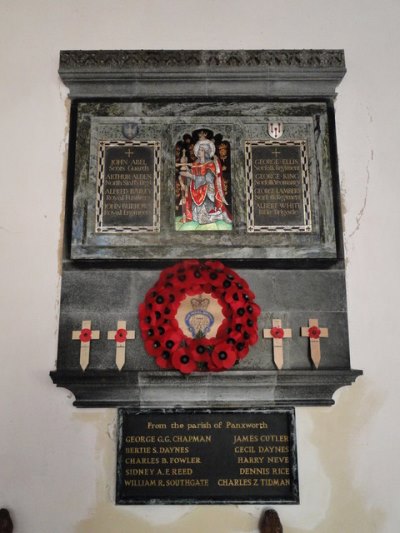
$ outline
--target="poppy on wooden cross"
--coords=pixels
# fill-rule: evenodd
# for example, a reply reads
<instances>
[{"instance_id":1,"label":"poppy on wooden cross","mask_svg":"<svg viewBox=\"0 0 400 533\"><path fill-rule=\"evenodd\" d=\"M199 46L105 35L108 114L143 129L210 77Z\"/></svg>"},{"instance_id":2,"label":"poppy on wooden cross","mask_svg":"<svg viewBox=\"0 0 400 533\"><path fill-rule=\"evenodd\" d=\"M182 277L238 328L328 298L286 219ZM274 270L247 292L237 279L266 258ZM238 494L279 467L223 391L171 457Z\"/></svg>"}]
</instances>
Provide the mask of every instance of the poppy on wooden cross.
<instances>
[{"instance_id":1,"label":"poppy on wooden cross","mask_svg":"<svg viewBox=\"0 0 400 533\"><path fill-rule=\"evenodd\" d=\"M81 330L77 330L72 332L72 340L81 340L80 353L80 365L83 371L85 371L89 363L90 349L90 340L98 340L100 337L100 331L91 329L91 320L82 320Z\"/></svg>"},{"instance_id":2,"label":"poppy on wooden cross","mask_svg":"<svg viewBox=\"0 0 400 533\"><path fill-rule=\"evenodd\" d=\"M292 338L292 330L288 328L283 330L282 325L282 321L279 319L272 319L272 328L268 328L263 330L263 334L264 338L273 338L273 352L274 362L276 366L279 370L283 368L283 338Z\"/></svg>"},{"instance_id":3,"label":"poppy on wooden cross","mask_svg":"<svg viewBox=\"0 0 400 533\"><path fill-rule=\"evenodd\" d=\"M119 320L117 323L117 330L112 331L108 331L107 336L108 340L114 340L116 343L116 365L119 370L121 370L125 364L125 354L126 340L131 340L135 339L135 330L126 330L126 321Z\"/></svg>"},{"instance_id":4,"label":"poppy on wooden cross","mask_svg":"<svg viewBox=\"0 0 400 533\"><path fill-rule=\"evenodd\" d=\"M311 358L315 368L318 368L321 360L320 338L326 338L329 336L328 332L328 328L324 327L319 327L318 319L309 319L309 326L303 327L301 329L301 336L309 338L310 342L310 346Z\"/></svg>"}]
</instances>

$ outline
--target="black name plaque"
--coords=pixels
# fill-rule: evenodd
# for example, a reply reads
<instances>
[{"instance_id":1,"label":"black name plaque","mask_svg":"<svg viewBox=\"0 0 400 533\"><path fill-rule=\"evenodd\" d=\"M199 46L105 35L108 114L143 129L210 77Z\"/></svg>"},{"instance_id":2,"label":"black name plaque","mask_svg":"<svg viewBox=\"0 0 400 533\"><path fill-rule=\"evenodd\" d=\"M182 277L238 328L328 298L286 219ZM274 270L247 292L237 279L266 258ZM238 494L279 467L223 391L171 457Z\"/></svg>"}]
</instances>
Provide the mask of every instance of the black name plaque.
<instances>
[{"instance_id":1,"label":"black name plaque","mask_svg":"<svg viewBox=\"0 0 400 533\"><path fill-rule=\"evenodd\" d=\"M237 503L265 502L276 503L298 503L298 483L294 409L286 410L189 412L132 411L127 409L119 409L119 436L117 466L117 488L116 499L118 504L151 503Z\"/></svg>"},{"instance_id":2,"label":"black name plaque","mask_svg":"<svg viewBox=\"0 0 400 533\"><path fill-rule=\"evenodd\" d=\"M160 144L156 142L99 141L98 158L97 192L96 207L96 233L120 233L153 232L159 231L160 227L160 184Z\"/></svg>"},{"instance_id":3,"label":"black name plaque","mask_svg":"<svg viewBox=\"0 0 400 533\"><path fill-rule=\"evenodd\" d=\"M311 212L309 178L306 147L305 141L284 141L280 142L257 141L246 143L247 208L248 217L247 224L249 232L279 232L283 233L311 231Z\"/></svg>"}]
</instances>

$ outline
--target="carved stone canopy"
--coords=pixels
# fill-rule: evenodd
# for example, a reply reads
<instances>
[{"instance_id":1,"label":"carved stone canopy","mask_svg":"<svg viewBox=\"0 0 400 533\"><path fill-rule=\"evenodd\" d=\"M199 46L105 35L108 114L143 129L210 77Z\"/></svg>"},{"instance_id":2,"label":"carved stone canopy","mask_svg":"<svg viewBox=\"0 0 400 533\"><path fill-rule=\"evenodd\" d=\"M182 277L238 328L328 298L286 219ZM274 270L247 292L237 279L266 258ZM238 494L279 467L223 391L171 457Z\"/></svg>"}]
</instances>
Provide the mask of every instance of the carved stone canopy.
<instances>
[{"instance_id":1,"label":"carved stone canopy","mask_svg":"<svg viewBox=\"0 0 400 533\"><path fill-rule=\"evenodd\" d=\"M185 94L199 98L249 98L253 97L276 98L333 97L337 86L346 72L343 50L112 50L78 51L61 51L59 72L62 79L70 89L70 97L117 97L153 99L180 97Z\"/></svg>"}]
</instances>

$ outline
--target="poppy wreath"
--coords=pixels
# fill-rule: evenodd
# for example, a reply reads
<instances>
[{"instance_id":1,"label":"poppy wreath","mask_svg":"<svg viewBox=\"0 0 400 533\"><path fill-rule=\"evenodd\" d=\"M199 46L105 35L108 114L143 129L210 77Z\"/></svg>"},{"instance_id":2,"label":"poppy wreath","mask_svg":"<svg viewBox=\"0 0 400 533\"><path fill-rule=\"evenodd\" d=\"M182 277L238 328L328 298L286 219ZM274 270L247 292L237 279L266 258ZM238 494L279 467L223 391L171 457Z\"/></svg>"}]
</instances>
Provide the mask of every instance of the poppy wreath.
<instances>
[{"instance_id":1,"label":"poppy wreath","mask_svg":"<svg viewBox=\"0 0 400 533\"><path fill-rule=\"evenodd\" d=\"M175 369L184 374L189 374L195 371L207 371L216 372L230 369L249 353L249 347L258 341L257 319L260 314L260 308L254 301L255 296L247 282L238 276L236 272L217 261L185 260L162 271L159 280L147 293L143 302L139 307L139 324L147 353L154 358L157 365L164 369ZM217 300L222 310L223 319L214 337L210 338L203 336L192 338L184 334L176 319L176 314L181 303L187 296L194 296L205 293Z\"/></svg>"}]
</instances>

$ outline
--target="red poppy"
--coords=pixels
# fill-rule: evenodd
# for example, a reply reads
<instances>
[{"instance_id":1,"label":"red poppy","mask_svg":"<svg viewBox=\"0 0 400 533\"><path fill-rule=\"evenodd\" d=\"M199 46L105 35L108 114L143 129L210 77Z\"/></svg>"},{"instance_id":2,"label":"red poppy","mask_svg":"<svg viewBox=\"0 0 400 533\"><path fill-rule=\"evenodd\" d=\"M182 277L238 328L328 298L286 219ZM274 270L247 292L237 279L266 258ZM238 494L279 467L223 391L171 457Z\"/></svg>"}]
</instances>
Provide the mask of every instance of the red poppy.
<instances>
[{"instance_id":1,"label":"red poppy","mask_svg":"<svg viewBox=\"0 0 400 533\"><path fill-rule=\"evenodd\" d=\"M233 281L239 279L239 277L235 271L229 268L224 266L223 270L226 275L229 279Z\"/></svg>"},{"instance_id":2,"label":"red poppy","mask_svg":"<svg viewBox=\"0 0 400 533\"><path fill-rule=\"evenodd\" d=\"M139 308L139 321L142 332L155 326L162 316L161 313L156 313L149 309L146 304L141 304Z\"/></svg>"},{"instance_id":3,"label":"red poppy","mask_svg":"<svg viewBox=\"0 0 400 533\"><path fill-rule=\"evenodd\" d=\"M199 294L200 294L204 291L203 290L201 285L192 285L186 290L186 294L192 296Z\"/></svg>"},{"instance_id":4,"label":"red poppy","mask_svg":"<svg viewBox=\"0 0 400 533\"><path fill-rule=\"evenodd\" d=\"M195 264L186 269L185 273L186 277L187 286L190 288L195 285L200 285L204 283L205 279L203 276L203 271L200 267L199 261Z\"/></svg>"},{"instance_id":5,"label":"red poppy","mask_svg":"<svg viewBox=\"0 0 400 533\"><path fill-rule=\"evenodd\" d=\"M284 332L283 328L279 327L274 327L270 329L270 333L273 338L278 339L282 339L284 336Z\"/></svg>"},{"instance_id":6,"label":"red poppy","mask_svg":"<svg viewBox=\"0 0 400 533\"><path fill-rule=\"evenodd\" d=\"M248 283L242 278L241 278L238 276L236 276L235 283L236 287L241 290L246 292L248 291L251 293Z\"/></svg>"},{"instance_id":7,"label":"red poppy","mask_svg":"<svg viewBox=\"0 0 400 533\"><path fill-rule=\"evenodd\" d=\"M127 330L123 328L121 328L117 330L115 335L114 337L116 342L118 342L122 343L126 341L127 337Z\"/></svg>"},{"instance_id":8,"label":"red poppy","mask_svg":"<svg viewBox=\"0 0 400 533\"><path fill-rule=\"evenodd\" d=\"M197 369L197 365L195 361L189 356L189 351L183 348L178 348L180 349L176 350L172 356L172 366L176 369L185 374L189 374Z\"/></svg>"},{"instance_id":9,"label":"red poppy","mask_svg":"<svg viewBox=\"0 0 400 533\"><path fill-rule=\"evenodd\" d=\"M181 330L180 331L178 320L177 322L176 318L172 318L168 320L168 323L169 329L178 330L179 330L180 334L184 335L183 334Z\"/></svg>"},{"instance_id":10,"label":"red poppy","mask_svg":"<svg viewBox=\"0 0 400 533\"><path fill-rule=\"evenodd\" d=\"M210 359L207 363L207 370L210 372L221 372L225 370L223 367L218 367L215 365L214 364L211 358Z\"/></svg>"},{"instance_id":11,"label":"red poppy","mask_svg":"<svg viewBox=\"0 0 400 533\"><path fill-rule=\"evenodd\" d=\"M258 333L257 329L245 327L243 331L242 332L242 338L249 346L256 344L258 340Z\"/></svg>"},{"instance_id":12,"label":"red poppy","mask_svg":"<svg viewBox=\"0 0 400 533\"><path fill-rule=\"evenodd\" d=\"M162 368L167 369L173 368L172 362L171 353L165 350L163 350L161 354L156 357L155 361L158 366Z\"/></svg>"},{"instance_id":13,"label":"red poppy","mask_svg":"<svg viewBox=\"0 0 400 533\"><path fill-rule=\"evenodd\" d=\"M207 283L211 284L213 288L217 288L216 287L220 288L220 284L223 277L221 273L216 270L207 270L204 275Z\"/></svg>"},{"instance_id":14,"label":"red poppy","mask_svg":"<svg viewBox=\"0 0 400 533\"><path fill-rule=\"evenodd\" d=\"M245 301L248 303L249 303L254 300L255 296L255 294L249 289L245 290L243 290L241 291L241 295L244 301Z\"/></svg>"},{"instance_id":15,"label":"red poppy","mask_svg":"<svg viewBox=\"0 0 400 533\"><path fill-rule=\"evenodd\" d=\"M83 328L80 333L79 340L80 338L80 341L85 343L90 342L90 341L92 338L92 333L91 329L85 328Z\"/></svg>"},{"instance_id":16,"label":"red poppy","mask_svg":"<svg viewBox=\"0 0 400 533\"><path fill-rule=\"evenodd\" d=\"M219 327L217 331L216 337L220 339L221 338L225 336L228 332L228 330L230 326L230 322L231 322L228 318L224 318Z\"/></svg>"},{"instance_id":17,"label":"red poppy","mask_svg":"<svg viewBox=\"0 0 400 533\"><path fill-rule=\"evenodd\" d=\"M210 358L210 344L207 339L203 338L204 339L193 339L189 344L188 348L189 354L192 359L197 362L207 362Z\"/></svg>"},{"instance_id":18,"label":"red poppy","mask_svg":"<svg viewBox=\"0 0 400 533\"><path fill-rule=\"evenodd\" d=\"M236 316L234 321L231 322L231 326L227 330L227 335L233 338L237 342L242 341L251 345L256 343L258 339L257 321L251 319L247 316L243 316L240 321Z\"/></svg>"},{"instance_id":19,"label":"red poppy","mask_svg":"<svg viewBox=\"0 0 400 533\"><path fill-rule=\"evenodd\" d=\"M243 340L243 334L244 328L243 324L236 323L229 333L229 337L233 338L236 342Z\"/></svg>"},{"instance_id":20,"label":"red poppy","mask_svg":"<svg viewBox=\"0 0 400 533\"><path fill-rule=\"evenodd\" d=\"M183 334L181 330L179 329L176 330L169 327L166 331L165 335L162 336L162 343L164 347L168 350L175 350L179 346L183 339Z\"/></svg>"},{"instance_id":21,"label":"red poppy","mask_svg":"<svg viewBox=\"0 0 400 533\"><path fill-rule=\"evenodd\" d=\"M178 263L165 269L161 272L160 277L160 283L164 285L165 281L169 281L173 280L177 273L179 268L181 268L181 263Z\"/></svg>"},{"instance_id":22,"label":"red poppy","mask_svg":"<svg viewBox=\"0 0 400 533\"><path fill-rule=\"evenodd\" d=\"M246 312L249 313L252 317L256 317L260 316L261 312L261 308L254 302L249 302L246 306Z\"/></svg>"},{"instance_id":23,"label":"red poppy","mask_svg":"<svg viewBox=\"0 0 400 533\"><path fill-rule=\"evenodd\" d=\"M219 342L214 348L211 358L212 362L217 368L221 368L228 369L232 367L235 363L237 359L237 352L234 344L226 342Z\"/></svg>"},{"instance_id":24,"label":"red poppy","mask_svg":"<svg viewBox=\"0 0 400 533\"><path fill-rule=\"evenodd\" d=\"M164 347L159 339L146 339L144 343L146 351L149 355L156 357L159 357L165 349L165 347Z\"/></svg>"},{"instance_id":25,"label":"red poppy","mask_svg":"<svg viewBox=\"0 0 400 533\"><path fill-rule=\"evenodd\" d=\"M308 329L308 334L309 338L315 339L319 339L320 337L321 331L317 326L313 326Z\"/></svg>"},{"instance_id":26,"label":"red poppy","mask_svg":"<svg viewBox=\"0 0 400 533\"><path fill-rule=\"evenodd\" d=\"M203 284L202 285L202 292L209 294L211 294L213 291L212 285L210 283L206 282Z\"/></svg>"},{"instance_id":27,"label":"red poppy","mask_svg":"<svg viewBox=\"0 0 400 533\"><path fill-rule=\"evenodd\" d=\"M174 279L173 284L176 291L180 291L180 290L184 291L190 284L191 280L191 276L188 276L187 272L185 271L180 272L178 271L175 276Z\"/></svg>"},{"instance_id":28,"label":"red poppy","mask_svg":"<svg viewBox=\"0 0 400 533\"><path fill-rule=\"evenodd\" d=\"M241 291L235 286L231 286L226 290L225 295L225 301L231 305L239 304L241 301L242 305L245 300L243 299Z\"/></svg>"},{"instance_id":29,"label":"red poppy","mask_svg":"<svg viewBox=\"0 0 400 533\"><path fill-rule=\"evenodd\" d=\"M240 359L242 359L246 357L249 351L249 344L246 343L242 341L236 343L236 348L239 360Z\"/></svg>"},{"instance_id":30,"label":"red poppy","mask_svg":"<svg viewBox=\"0 0 400 533\"><path fill-rule=\"evenodd\" d=\"M243 302L236 302L231 305L231 307L233 312L235 316L235 320L237 320L240 322L245 321L247 317L246 306Z\"/></svg>"},{"instance_id":31,"label":"red poppy","mask_svg":"<svg viewBox=\"0 0 400 533\"><path fill-rule=\"evenodd\" d=\"M173 289L167 290L163 289L158 291L157 291L155 295L151 297L151 304L153 313L157 314L157 312L162 315L165 314L166 309L172 310L176 310L179 305L180 301L183 297L182 293Z\"/></svg>"}]
</instances>

